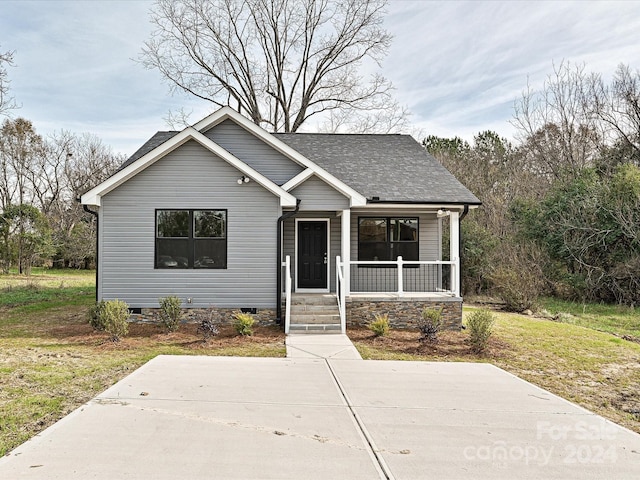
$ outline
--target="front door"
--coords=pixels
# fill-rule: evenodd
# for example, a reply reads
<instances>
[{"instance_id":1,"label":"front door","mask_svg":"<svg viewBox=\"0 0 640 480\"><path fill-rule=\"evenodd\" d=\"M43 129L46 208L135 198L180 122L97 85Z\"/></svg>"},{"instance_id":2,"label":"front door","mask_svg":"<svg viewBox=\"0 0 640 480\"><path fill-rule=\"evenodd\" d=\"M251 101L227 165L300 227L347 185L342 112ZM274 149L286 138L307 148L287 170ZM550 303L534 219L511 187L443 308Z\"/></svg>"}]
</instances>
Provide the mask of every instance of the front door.
<instances>
[{"instance_id":1,"label":"front door","mask_svg":"<svg viewBox=\"0 0 640 480\"><path fill-rule=\"evenodd\" d=\"M328 260L327 239L327 221L299 221L297 225L298 229L298 249L297 286L301 289L327 289L327 264Z\"/></svg>"}]
</instances>

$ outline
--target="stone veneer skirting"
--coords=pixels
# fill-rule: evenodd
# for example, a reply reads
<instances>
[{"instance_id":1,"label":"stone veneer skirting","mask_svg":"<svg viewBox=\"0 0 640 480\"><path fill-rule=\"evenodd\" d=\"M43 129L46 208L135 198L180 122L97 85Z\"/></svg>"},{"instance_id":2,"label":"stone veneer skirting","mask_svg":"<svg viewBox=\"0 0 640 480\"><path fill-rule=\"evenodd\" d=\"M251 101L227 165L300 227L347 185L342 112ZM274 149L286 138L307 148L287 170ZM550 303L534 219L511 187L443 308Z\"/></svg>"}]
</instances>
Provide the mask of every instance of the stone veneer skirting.
<instances>
[{"instance_id":1,"label":"stone veneer skirting","mask_svg":"<svg viewBox=\"0 0 640 480\"><path fill-rule=\"evenodd\" d=\"M234 320L233 315L241 309L223 308L215 308L184 308L183 323L196 323L204 319L210 318L220 325L228 325L232 324ZM137 323L161 323L160 316L160 308L143 308L140 314L131 314L129 321ZM275 324L276 313L276 309L264 309L258 308L256 314L251 314L254 318L257 325L266 326Z\"/></svg>"},{"instance_id":2,"label":"stone veneer skirting","mask_svg":"<svg viewBox=\"0 0 640 480\"><path fill-rule=\"evenodd\" d=\"M416 319L420 317L424 308L442 308L445 328L453 330L460 330L462 325L462 298L442 298L432 299L401 298L392 300L372 297L374 298L356 298L348 299L346 303L347 309L347 326L367 325L375 319L375 315L388 314L391 326L395 328L416 328Z\"/></svg>"},{"instance_id":3,"label":"stone veneer skirting","mask_svg":"<svg viewBox=\"0 0 640 480\"><path fill-rule=\"evenodd\" d=\"M454 298L420 299L412 298L402 298L390 300L384 298L368 297L347 299L347 326L362 326L367 325L375 319L375 315L388 314L391 326L395 328L414 328L416 319L419 318L424 308L442 308L446 329L459 330L462 324L462 298ZM183 323L196 323L205 318L210 318L222 325L229 325L233 323L233 315L239 309L223 308L211 308L207 309L193 308L184 308L184 314ZM130 314L130 321L140 323L160 323L159 308L143 308L141 314ZM276 309L257 309L257 313L252 315L259 326L275 325Z\"/></svg>"}]
</instances>

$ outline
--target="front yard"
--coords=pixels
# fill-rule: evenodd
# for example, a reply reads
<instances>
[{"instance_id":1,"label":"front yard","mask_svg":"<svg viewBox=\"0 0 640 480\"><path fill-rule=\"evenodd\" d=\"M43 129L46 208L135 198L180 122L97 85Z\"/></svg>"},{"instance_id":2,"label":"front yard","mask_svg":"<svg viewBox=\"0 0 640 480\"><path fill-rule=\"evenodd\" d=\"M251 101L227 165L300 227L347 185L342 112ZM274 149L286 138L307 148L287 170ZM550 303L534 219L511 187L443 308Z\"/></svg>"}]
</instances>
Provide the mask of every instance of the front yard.
<instances>
[{"instance_id":1,"label":"front yard","mask_svg":"<svg viewBox=\"0 0 640 480\"><path fill-rule=\"evenodd\" d=\"M129 335L116 344L109 341L106 334L94 332L87 322L87 313L94 300L93 272L76 272L70 271L34 275L30 278L0 275L0 457L67 414L159 354L245 356L285 356L284 335L279 329L257 327L252 337L237 337L232 327L222 328L219 335L205 344L193 325L183 325L177 333L165 333L157 325L131 324Z\"/></svg>"},{"instance_id":2,"label":"front yard","mask_svg":"<svg viewBox=\"0 0 640 480\"><path fill-rule=\"evenodd\" d=\"M29 278L0 275L0 456L5 454L159 354L262 356L285 357L284 335L277 327L257 328L253 337L238 337L231 328L221 328L220 335L204 344L194 325L182 325L178 332L166 333L157 325L131 324L129 336L114 344L104 334L94 332L87 323L87 313L94 300L94 272L64 272L40 273ZM640 344L621 337L638 331L640 315L632 311L599 310L595 312L582 307L586 318L580 318L580 311L574 311L572 316L551 314L556 321L498 312L495 331L485 355L470 353L466 332L444 332L436 345L420 344L417 332L392 330L387 337L377 338L366 328L353 328L347 332L365 359L491 362L527 380L631 429L640 432ZM593 330L604 323L608 332Z\"/></svg>"}]
</instances>

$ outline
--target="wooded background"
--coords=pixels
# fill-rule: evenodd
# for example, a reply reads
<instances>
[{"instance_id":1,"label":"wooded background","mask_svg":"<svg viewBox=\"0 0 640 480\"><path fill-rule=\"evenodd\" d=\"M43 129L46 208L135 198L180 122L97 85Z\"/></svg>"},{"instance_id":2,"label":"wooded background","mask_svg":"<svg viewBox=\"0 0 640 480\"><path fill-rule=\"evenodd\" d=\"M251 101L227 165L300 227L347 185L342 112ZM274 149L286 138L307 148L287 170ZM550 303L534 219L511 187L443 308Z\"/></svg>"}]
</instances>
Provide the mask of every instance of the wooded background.
<instances>
[{"instance_id":1,"label":"wooded background","mask_svg":"<svg viewBox=\"0 0 640 480\"><path fill-rule=\"evenodd\" d=\"M492 131L479 132L472 140L428 136L417 140L484 202L482 207L469 213L462 224L463 293L499 295L513 311L533 308L539 295L637 305L640 299L640 72L622 63L615 72L589 72L586 66L562 62L554 66L543 87L534 91L525 85L522 97L514 100L513 124L518 134L509 140ZM326 118L317 128L326 132L376 133L407 132L411 127L407 108L394 101L392 84L377 73L365 79L359 72L365 60L380 63L392 40L382 26L386 0L194 0L189 2L158 0L150 15L156 29L142 48L139 63L159 72L173 90L186 92L216 106L230 105L267 130L294 132L311 119ZM95 219L77 203L78 196L113 173L124 159L94 135L61 131L43 139L29 120L19 117L9 87L8 67L13 66L14 52L0 52L0 116L5 117L0 131L0 268L4 273L16 266L20 273L28 273L33 265L86 268L95 266ZM171 123L189 123L181 111L169 117Z\"/></svg>"}]
</instances>

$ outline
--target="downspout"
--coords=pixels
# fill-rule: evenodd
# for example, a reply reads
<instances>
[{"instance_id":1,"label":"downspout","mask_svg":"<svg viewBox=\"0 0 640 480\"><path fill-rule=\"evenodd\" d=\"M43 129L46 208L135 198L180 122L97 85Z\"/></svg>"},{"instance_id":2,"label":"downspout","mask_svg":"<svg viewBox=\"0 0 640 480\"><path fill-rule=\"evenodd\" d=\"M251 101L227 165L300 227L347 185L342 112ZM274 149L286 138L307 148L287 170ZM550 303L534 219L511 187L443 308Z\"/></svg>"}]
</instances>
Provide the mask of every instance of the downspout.
<instances>
[{"instance_id":1,"label":"downspout","mask_svg":"<svg viewBox=\"0 0 640 480\"><path fill-rule=\"evenodd\" d=\"M87 205L83 205L83 210L88 213L94 216L96 220L96 258L95 256L96 268L95 291L96 303L98 300L98 288L99 256L99 217L98 212L89 209Z\"/></svg>"},{"instance_id":2,"label":"downspout","mask_svg":"<svg viewBox=\"0 0 640 480\"><path fill-rule=\"evenodd\" d=\"M277 221L277 294L276 317L276 324L281 325L282 323L282 225L285 220L294 216L298 213L301 200L297 198L295 210L287 212L280 216Z\"/></svg>"},{"instance_id":3,"label":"downspout","mask_svg":"<svg viewBox=\"0 0 640 480\"><path fill-rule=\"evenodd\" d=\"M459 288L460 296L462 296L462 269L463 265L462 254L462 228L459 228L458 242L459 242L458 248L459 256L459 263L460 273L458 281L459 283ZM465 203L462 213L459 218L459 225L461 222L465 218L469 211L469 205Z\"/></svg>"}]
</instances>

